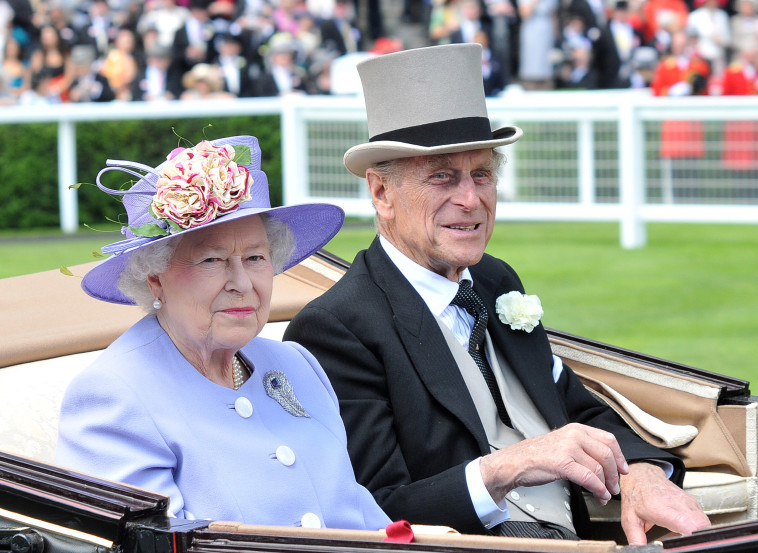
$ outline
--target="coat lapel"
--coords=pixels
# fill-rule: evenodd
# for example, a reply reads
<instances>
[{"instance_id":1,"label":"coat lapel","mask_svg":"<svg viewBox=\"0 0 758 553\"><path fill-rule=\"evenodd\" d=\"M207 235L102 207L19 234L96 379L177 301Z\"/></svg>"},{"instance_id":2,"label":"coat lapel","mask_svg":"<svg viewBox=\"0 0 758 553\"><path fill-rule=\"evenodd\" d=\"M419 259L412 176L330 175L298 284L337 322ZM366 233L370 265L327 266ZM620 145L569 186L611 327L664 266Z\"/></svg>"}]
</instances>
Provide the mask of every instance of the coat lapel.
<instances>
[{"instance_id":1,"label":"coat lapel","mask_svg":"<svg viewBox=\"0 0 758 553\"><path fill-rule=\"evenodd\" d=\"M411 362L419 377L431 395L463 423L476 438L483 452L489 451L484 430L478 417L475 406L469 395L460 393L466 387L462 376L435 318L419 295L385 253L377 237L366 252L366 262L369 273L376 284L384 293L391 307L396 330L402 342Z\"/></svg>"},{"instance_id":2,"label":"coat lapel","mask_svg":"<svg viewBox=\"0 0 758 553\"><path fill-rule=\"evenodd\" d=\"M520 380L525 390L552 429L566 424L567 418L563 405L552 376L552 360L549 343L544 328L541 324L530 333L518 330L511 330L509 326L500 321L495 308L496 299L502 294L515 290L523 293L516 278L500 273L496 278L483 272L477 266L471 268L475 290L483 300L489 312L488 329L494 347L504 355L514 372Z\"/></svg>"}]
</instances>

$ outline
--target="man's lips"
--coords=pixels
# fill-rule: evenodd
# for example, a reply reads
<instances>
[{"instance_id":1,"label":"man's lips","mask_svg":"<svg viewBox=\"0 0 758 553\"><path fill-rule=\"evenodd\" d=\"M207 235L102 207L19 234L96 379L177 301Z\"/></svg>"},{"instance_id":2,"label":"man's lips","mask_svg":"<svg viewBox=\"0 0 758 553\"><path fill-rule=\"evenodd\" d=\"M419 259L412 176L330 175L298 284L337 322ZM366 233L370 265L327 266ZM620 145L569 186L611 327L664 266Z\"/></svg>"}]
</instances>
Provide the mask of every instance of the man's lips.
<instances>
[{"instance_id":1,"label":"man's lips","mask_svg":"<svg viewBox=\"0 0 758 553\"><path fill-rule=\"evenodd\" d=\"M445 225L445 228L448 228L453 230L472 231L476 230L479 228L480 224L476 223L477 224L463 225L459 224L449 225Z\"/></svg>"}]
</instances>

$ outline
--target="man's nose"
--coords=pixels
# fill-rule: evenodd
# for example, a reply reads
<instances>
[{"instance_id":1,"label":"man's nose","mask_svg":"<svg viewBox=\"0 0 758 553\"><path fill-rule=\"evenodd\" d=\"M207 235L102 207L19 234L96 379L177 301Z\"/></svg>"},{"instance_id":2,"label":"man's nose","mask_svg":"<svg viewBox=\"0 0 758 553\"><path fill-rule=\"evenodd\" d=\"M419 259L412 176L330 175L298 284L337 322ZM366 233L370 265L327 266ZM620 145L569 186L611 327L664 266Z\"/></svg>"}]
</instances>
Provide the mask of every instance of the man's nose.
<instances>
[{"instance_id":1,"label":"man's nose","mask_svg":"<svg viewBox=\"0 0 758 553\"><path fill-rule=\"evenodd\" d=\"M456 187L454 195L454 202L468 209L472 209L477 206L480 200L476 184L470 175L464 175Z\"/></svg>"}]
</instances>

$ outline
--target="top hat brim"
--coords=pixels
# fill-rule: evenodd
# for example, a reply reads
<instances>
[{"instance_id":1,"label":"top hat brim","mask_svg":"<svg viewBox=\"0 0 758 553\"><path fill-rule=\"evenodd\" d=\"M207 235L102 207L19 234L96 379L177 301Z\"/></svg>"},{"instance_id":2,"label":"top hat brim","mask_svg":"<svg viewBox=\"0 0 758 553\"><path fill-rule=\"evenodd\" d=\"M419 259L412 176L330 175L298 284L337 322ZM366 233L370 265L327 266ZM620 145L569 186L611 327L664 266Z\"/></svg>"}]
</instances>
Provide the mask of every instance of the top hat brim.
<instances>
[{"instance_id":1,"label":"top hat brim","mask_svg":"<svg viewBox=\"0 0 758 553\"><path fill-rule=\"evenodd\" d=\"M383 141L369 142L352 147L344 154L343 161L346 168L353 174L365 179L366 170L374 164L392 160L422 156L456 153L472 150L483 149L492 149L514 143L522 136L523 132L518 126L506 126L492 132L492 139L430 146L421 146L404 142L390 141Z\"/></svg>"}]
</instances>

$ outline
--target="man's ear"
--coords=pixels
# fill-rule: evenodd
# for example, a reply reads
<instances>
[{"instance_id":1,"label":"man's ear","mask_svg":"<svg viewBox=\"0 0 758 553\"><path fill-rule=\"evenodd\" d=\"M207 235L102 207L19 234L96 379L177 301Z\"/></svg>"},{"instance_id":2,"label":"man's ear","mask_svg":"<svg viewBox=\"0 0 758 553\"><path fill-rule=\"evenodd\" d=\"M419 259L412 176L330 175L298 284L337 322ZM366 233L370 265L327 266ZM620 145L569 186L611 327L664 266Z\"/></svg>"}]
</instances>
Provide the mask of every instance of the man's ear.
<instances>
[{"instance_id":1,"label":"man's ear","mask_svg":"<svg viewBox=\"0 0 758 553\"><path fill-rule=\"evenodd\" d=\"M370 167L366 173L366 179L373 205L376 210L379 220L391 220L394 216L393 199L390 187L387 179L379 174Z\"/></svg>"}]
</instances>

